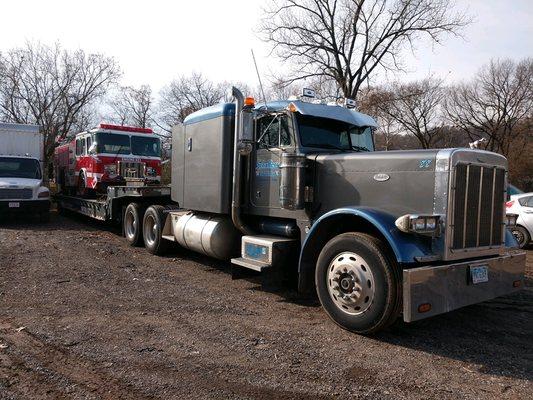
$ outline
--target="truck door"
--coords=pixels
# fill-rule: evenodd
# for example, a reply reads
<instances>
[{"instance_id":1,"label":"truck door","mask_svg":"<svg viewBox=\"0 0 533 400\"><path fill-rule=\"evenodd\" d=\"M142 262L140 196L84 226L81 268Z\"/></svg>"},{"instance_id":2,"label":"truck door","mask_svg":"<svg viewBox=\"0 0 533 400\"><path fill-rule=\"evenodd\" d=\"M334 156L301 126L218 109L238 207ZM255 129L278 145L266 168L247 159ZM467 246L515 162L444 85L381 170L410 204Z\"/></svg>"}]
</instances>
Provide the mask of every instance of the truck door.
<instances>
[{"instance_id":1,"label":"truck door","mask_svg":"<svg viewBox=\"0 0 533 400\"><path fill-rule=\"evenodd\" d=\"M257 119L255 132L257 140L255 155L252 159L252 189L250 193L251 199L251 203L257 207L280 208L279 203L279 181L281 154L283 148L291 146L291 139L288 114L283 113L270 114Z\"/></svg>"}]
</instances>

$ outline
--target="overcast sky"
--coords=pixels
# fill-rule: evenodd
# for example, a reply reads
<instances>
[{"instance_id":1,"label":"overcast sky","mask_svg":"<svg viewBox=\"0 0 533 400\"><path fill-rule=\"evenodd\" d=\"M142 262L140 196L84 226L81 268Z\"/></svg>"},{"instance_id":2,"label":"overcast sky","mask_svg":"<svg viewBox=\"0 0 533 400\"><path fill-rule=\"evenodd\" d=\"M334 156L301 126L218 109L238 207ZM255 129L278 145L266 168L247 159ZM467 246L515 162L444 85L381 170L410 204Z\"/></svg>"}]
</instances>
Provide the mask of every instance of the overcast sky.
<instances>
[{"instance_id":1,"label":"overcast sky","mask_svg":"<svg viewBox=\"0 0 533 400\"><path fill-rule=\"evenodd\" d=\"M157 91L175 77L197 71L213 80L240 81L255 87L257 80L250 53L253 47L263 76L283 68L269 54L268 45L260 41L254 32L261 16L261 2L254 0L180 0L168 1L158 0L146 1L128 0L15 0L2 2L0 21L0 51L23 45L26 40L38 40L47 44L58 41L66 48L81 48L87 51L104 53L117 58L124 72L124 84L139 85L145 83L150 84ZM450 37L437 47L420 44L415 58L409 53L405 60L411 72L400 79L412 79L426 76L431 73L451 81L467 78L492 57L507 57L518 59L533 55L533 0L456 0L457 8L468 9L477 21L464 31L465 39Z\"/></svg>"}]
</instances>

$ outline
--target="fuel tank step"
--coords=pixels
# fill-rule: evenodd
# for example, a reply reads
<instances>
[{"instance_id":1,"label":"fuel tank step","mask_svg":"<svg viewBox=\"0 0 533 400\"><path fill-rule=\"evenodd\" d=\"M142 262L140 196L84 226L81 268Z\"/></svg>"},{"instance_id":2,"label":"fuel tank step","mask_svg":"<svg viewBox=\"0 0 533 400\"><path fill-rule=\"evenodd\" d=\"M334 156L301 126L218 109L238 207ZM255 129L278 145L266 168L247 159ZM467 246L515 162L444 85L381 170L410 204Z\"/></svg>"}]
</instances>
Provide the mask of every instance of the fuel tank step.
<instances>
[{"instance_id":1,"label":"fuel tank step","mask_svg":"<svg viewBox=\"0 0 533 400\"><path fill-rule=\"evenodd\" d=\"M241 238L241 258L232 258L231 262L236 265L261 272L265 269L272 267L281 267L293 251L297 240L285 237L268 235L248 235Z\"/></svg>"},{"instance_id":2,"label":"fuel tank step","mask_svg":"<svg viewBox=\"0 0 533 400\"><path fill-rule=\"evenodd\" d=\"M249 269L259 272L261 272L265 270L266 269L271 268L271 264L266 263L241 257L239 258L234 258L231 260L232 264Z\"/></svg>"}]
</instances>

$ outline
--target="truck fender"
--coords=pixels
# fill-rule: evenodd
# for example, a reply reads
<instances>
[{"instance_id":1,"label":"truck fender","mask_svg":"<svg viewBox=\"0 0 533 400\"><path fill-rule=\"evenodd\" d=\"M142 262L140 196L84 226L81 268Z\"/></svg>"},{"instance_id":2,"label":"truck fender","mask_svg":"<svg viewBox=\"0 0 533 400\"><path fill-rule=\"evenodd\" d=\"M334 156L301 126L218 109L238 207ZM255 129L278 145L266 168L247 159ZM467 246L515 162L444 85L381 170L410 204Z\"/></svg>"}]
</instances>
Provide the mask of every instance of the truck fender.
<instances>
[{"instance_id":1,"label":"truck fender","mask_svg":"<svg viewBox=\"0 0 533 400\"><path fill-rule=\"evenodd\" d=\"M301 249L298 268L298 291L303 292L309 292L314 286L314 272L319 254L326 243L336 235L348 232L362 232L374 235L387 244L398 263L412 263L416 261L415 257L431 256L431 239L399 231L395 224L396 217L386 212L368 207L344 207L327 212L315 221L307 235Z\"/></svg>"}]
</instances>

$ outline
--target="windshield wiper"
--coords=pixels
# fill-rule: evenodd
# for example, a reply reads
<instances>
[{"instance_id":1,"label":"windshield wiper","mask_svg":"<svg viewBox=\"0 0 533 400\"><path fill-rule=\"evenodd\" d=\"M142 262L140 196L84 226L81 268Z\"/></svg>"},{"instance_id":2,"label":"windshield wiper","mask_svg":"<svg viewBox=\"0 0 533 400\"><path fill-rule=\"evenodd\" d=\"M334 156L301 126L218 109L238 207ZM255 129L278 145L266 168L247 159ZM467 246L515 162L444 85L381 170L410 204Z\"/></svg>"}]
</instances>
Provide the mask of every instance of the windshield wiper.
<instances>
[{"instance_id":1,"label":"windshield wiper","mask_svg":"<svg viewBox=\"0 0 533 400\"><path fill-rule=\"evenodd\" d=\"M362 146L355 145L351 145L352 150L363 151L368 152L372 151L366 147Z\"/></svg>"},{"instance_id":2,"label":"windshield wiper","mask_svg":"<svg viewBox=\"0 0 533 400\"><path fill-rule=\"evenodd\" d=\"M339 150L343 152L347 151L348 149L333 145L334 144L324 143L312 143L310 144L305 144L306 147L326 148L329 149L335 149Z\"/></svg>"}]
</instances>

